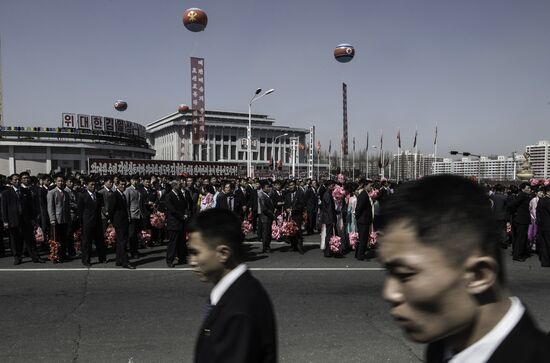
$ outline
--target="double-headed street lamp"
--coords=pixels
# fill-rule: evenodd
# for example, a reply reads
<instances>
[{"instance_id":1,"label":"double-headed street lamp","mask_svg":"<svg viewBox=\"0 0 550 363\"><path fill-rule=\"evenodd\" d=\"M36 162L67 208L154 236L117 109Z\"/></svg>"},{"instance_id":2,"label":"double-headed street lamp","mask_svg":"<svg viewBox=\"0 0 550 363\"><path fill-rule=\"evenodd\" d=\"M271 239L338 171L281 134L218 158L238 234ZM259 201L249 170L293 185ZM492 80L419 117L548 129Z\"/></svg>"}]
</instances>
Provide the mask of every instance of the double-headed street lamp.
<instances>
[{"instance_id":1,"label":"double-headed street lamp","mask_svg":"<svg viewBox=\"0 0 550 363\"><path fill-rule=\"evenodd\" d=\"M258 88L255 92L255 94L252 98L249 103L249 122L247 132L247 175L249 178L252 177L252 154L251 141L252 143L251 136L251 124L252 126L251 117L251 109L252 103L261 98L274 92L274 89L270 89L261 95L258 95L262 92L262 88Z\"/></svg>"},{"instance_id":2,"label":"double-headed street lamp","mask_svg":"<svg viewBox=\"0 0 550 363\"><path fill-rule=\"evenodd\" d=\"M449 154L454 155L461 154L466 157L471 156L477 157L478 159L478 178L481 179L481 155L473 154L469 152L461 152L453 150L449 152L451 153Z\"/></svg>"}]
</instances>

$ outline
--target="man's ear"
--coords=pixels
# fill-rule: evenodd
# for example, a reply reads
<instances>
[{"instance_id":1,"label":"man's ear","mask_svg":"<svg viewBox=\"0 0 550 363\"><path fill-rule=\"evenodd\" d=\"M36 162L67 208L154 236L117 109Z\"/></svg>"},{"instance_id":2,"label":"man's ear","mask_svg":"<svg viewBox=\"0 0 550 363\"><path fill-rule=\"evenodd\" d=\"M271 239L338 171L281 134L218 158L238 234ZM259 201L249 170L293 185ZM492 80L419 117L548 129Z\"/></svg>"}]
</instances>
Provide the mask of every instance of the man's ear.
<instances>
[{"instance_id":1,"label":"man's ear","mask_svg":"<svg viewBox=\"0 0 550 363\"><path fill-rule=\"evenodd\" d=\"M220 263L225 263L230 259L232 255L232 251L230 247L226 245L222 244L223 245L218 245L216 248L216 253Z\"/></svg>"},{"instance_id":2,"label":"man's ear","mask_svg":"<svg viewBox=\"0 0 550 363\"><path fill-rule=\"evenodd\" d=\"M473 295L478 295L486 292L492 288L497 281L500 267L497 263L494 258L487 256L471 256L465 261L466 275L466 287L468 292Z\"/></svg>"}]
</instances>

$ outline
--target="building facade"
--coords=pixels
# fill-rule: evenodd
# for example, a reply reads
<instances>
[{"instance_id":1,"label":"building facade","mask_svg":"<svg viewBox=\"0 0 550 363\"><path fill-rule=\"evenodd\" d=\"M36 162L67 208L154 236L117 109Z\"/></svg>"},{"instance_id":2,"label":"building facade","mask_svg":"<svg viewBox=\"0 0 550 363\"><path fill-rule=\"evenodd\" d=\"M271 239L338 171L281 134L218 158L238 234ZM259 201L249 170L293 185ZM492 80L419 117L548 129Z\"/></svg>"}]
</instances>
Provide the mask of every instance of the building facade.
<instances>
[{"instance_id":1,"label":"building facade","mask_svg":"<svg viewBox=\"0 0 550 363\"><path fill-rule=\"evenodd\" d=\"M147 143L145 138L137 135L128 135L104 131L96 131L64 127L58 128L32 127L22 127L9 126L0 128L0 173L7 175L24 171L28 171L32 174L56 172L87 171L88 158L135 159L150 159L154 156L155 152Z\"/></svg>"},{"instance_id":2,"label":"building facade","mask_svg":"<svg viewBox=\"0 0 550 363\"><path fill-rule=\"evenodd\" d=\"M446 173L455 174L463 176L474 176L480 179L484 179L496 181L508 181L516 179L516 173L524 158L522 155L516 155L514 163L514 157L501 156L491 157L482 156L478 158L473 159L469 157L465 157L460 160L454 160L447 158L434 163L434 174L441 174Z\"/></svg>"},{"instance_id":3,"label":"building facade","mask_svg":"<svg viewBox=\"0 0 550 363\"><path fill-rule=\"evenodd\" d=\"M191 112L183 114L177 113L169 115L147 125L147 140L156 151L155 159L162 160L177 160L240 163L246 176L248 114L216 111L205 111L205 144L192 144L192 116ZM308 170L307 156L308 146L311 141L308 129L274 125L275 120L266 115L252 114L252 164L257 176L272 170L274 163L287 171L291 163L291 138L296 137L300 146L298 152L296 166L299 176Z\"/></svg>"},{"instance_id":4,"label":"building facade","mask_svg":"<svg viewBox=\"0 0 550 363\"><path fill-rule=\"evenodd\" d=\"M544 140L539 142L535 145L526 146L526 151L530 156L531 165L533 172L535 178L550 178L550 141Z\"/></svg>"},{"instance_id":5,"label":"building facade","mask_svg":"<svg viewBox=\"0 0 550 363\"><path fill-rule=\"evenodd\" d=\"M434 172L434 163L437 162L443 161L443 158L437 157L433 154L417 154L406 149L401 155L397 154L392 156L391 171L392 179L403 181L416 179L423 176L432 175Z\"/></svg>"}]
</instances>

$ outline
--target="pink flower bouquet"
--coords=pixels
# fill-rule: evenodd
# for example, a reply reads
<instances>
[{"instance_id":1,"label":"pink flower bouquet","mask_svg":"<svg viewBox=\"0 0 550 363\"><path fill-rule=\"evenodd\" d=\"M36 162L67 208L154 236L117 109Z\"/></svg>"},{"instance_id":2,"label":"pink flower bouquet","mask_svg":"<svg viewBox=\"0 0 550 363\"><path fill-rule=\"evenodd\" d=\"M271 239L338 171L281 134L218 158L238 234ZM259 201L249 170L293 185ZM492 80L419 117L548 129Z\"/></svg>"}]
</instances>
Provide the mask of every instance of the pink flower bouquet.
<instances>
[{"instance_id":1,"label":"pink flower bouquet","mask_svg":"<svg viewBox=\"0 0 550 363\"><path fill-rule=\"evenodd\" d=\"M104 238L107 246L111 247L115 246L116 242L116 233L114 227L111 225L109 225L105 232Z\"/></svg>"},{"instance_id":2,"label":"pink flower bouquet","mask_svg":"<svg viewBox=\"0 0 550 363\"><path fill-rule=\"evenodd\" d=\"M335 235L333 235L330 239L329 245L331 252L337 253L340 252L341 244L341 239L339 236Z\"/></svg>"},{"instance_id":3,"label":"pink flower bouquet","mask_svg":"<svg viewBox=\"0 0 550 363\"><path fill-rule=\"evenodd\" d=\"M356 248L357 243L359 238L359 236L358 232L350 232L349 234L349 238L350 244L353 250L357 249Z\"/></svg>"},{"instance_id":4,"label":"pink flower bouquet","mask_svg":"<svg viewBox=\"0 0 550 363\"><path fill-rule=\"evenodd\" d=\"M244 235L250 234L253 228L252 224L247 220L244 220L241 225L241 229Z\"/></svg>"},{"instance_id":5,"label":"pink flower bouquet","mask_svg":"<svg viewBox=\"0 0 550 363\"><path fill-rule=\"evenodd\" d=\"M151 216L150 221L151 225L156 228L160 229L164 228L166 219L165 214L159 211L155 211Z\"/></svg>"},{"instance_id":6,"label":"pink flower bouquet","mask_svg":"<svg viewBox=\"0 0 550 363\"><path fill-rule=\"evenodd\" d=\"M149 247L152 238L150 230L141 230L138 234L138 239L141 243L147 247Z\"/></svg>"}]
</instances>

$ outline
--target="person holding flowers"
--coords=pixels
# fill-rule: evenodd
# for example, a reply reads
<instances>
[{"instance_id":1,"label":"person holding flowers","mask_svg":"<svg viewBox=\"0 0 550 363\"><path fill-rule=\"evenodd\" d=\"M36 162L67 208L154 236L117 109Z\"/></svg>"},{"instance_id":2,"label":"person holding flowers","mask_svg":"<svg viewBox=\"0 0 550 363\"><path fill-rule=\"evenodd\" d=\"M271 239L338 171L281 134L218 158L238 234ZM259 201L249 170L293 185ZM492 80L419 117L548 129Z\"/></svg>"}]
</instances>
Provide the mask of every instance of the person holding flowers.
<instances>
[{"instance_id":1,"label":"person holding flowers","mask_svg":"<svg viewBox=\"0 0 550 363\"><path fill-rule=\"evenodd\" d=\"M368 179L361 179L359 182L358 194L357 199L357 204L355 210L355 215L359 236L357 247L355 251L355 257L359 260L364 260L368 240L373 222L374 213L372 201L368 193L372 190L372 180Z\"/></svg>"}]
</instances>

